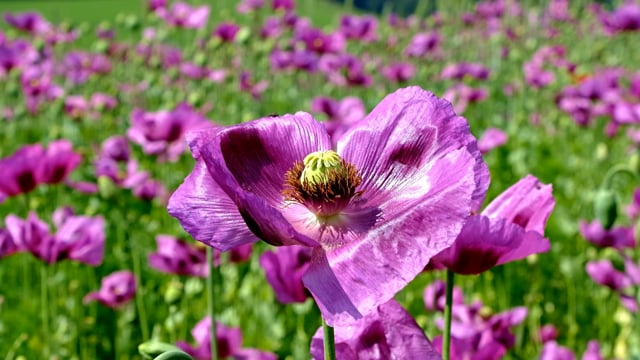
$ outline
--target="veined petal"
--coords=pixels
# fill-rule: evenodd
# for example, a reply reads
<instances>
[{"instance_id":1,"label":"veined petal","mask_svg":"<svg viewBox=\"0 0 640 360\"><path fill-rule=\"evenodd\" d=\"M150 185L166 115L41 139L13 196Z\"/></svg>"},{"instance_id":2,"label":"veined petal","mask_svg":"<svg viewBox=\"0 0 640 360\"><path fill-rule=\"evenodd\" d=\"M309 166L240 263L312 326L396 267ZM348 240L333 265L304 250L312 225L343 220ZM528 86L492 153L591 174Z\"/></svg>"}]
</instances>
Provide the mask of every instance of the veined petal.
<instances>
[{"instance_id":1,"label":"veined petal","mask_svg":"<svg viewBox=\"0 0 640 360\"><path fill-rule=\"evenodd\" d=\"M380 225L371 229L355 240L338 247L325 248L327 263L322 264L314 263L303 278L306 287L311 291L320 307L324 318L330 324L338 324L351 320L346 315L353 315L354 308L361 314L366 314L378 305L387 301L421 272L432 257L453 243L471 209L470 199L475 187L473 172L474 157L464 149L450 152L439 161L439 172L430 174L430 188L421 201L415 204L411 210L385 219ZM329 285L325 278L317 275L321 266L325 266L323 276L333 275L333 282Z\"/></svg>"},{"instance_id":2,"label":"veined petal","mask_svg":"<svg viewBox=\"0 0 640 360\"><path fill-rule=\"evenodd\" d=\"M504 219L490 219L481 215L469 217L452 246L444 250L432 259L430 266L438 268L442 265L455 273L468 275L481 273L497 265L523 258L531 254L543 252L549 249L549 242L540 234L534 231L526 231L518 225L508 222Z\"/></svg>"},{"instance_id":3,"label":"veined petal","mask_svg":"<svg viewBox=\"0 0 640 360\"><path fill-rule=\"evenodd\" d=\"M226 193L218 186L209 173L203 160L197 160L193 170L173 194L169 200L168 207L169 214L178 219L185 230L197 240L222 251L226 251L241 245L254 242L258 240L251 232L245 223L236 205Z\"/></svg>"},{"instance_id":4,"label":"veined petal","mask_svg":"<svg viewBox=\"0 0 640 360\"><path fill-rule=\"evenodd\" d=\"M322 124L317 122L308 114L299 112L294 115L260 119L221 130L206 146L200 148L200 153L207 165L210 174L219 185L236 204L248 225L257 236L274 245L291 244L300 244L310 246L317 246L315 241L297 232L294 228L283 216L281 212L285 205L282 193L284 186L285 173L298 161L302 161L306 155L315 151L331 149L331 141Z\"/></svg>"},{"instance_id":5,"label":"veined petal","mask_svg":"<svg viewBox=\"0 0 640 360\"><path fill-rule=\"evenodd\" d=\"M535 177L531 175L527 175L498 196L482 211L482 215L492 218L503 218L510 222L517 224L524 228L528 231L533 230L543 235L545 225L555 205L555 201L552 195L552 185L547 185L542 183Z\"/></svg>"},{"instance_id":6,"label":"veined petal","mask_svg":"<svg viewBox=\"0 0 640 360\"><path fill-rule=\"evenodd\" d=\"M475 170L473 175L476 185L472 197L472 209L479 208L489 184L489 174L465 119L455 115L451 104L417 87L409 87L398 91L385 97L367 117L350 128L338 142L337 150L344 159L352 163L360 170L363 180L360 190L364 191L363 197L373 204L387 203L388 208L400 211L413 206L406 198L420 199L430 189L425 183L426 174L436 161L451 151L464 148L474 157L474 163L470 166Z\"/></svg>"}]
</instances>

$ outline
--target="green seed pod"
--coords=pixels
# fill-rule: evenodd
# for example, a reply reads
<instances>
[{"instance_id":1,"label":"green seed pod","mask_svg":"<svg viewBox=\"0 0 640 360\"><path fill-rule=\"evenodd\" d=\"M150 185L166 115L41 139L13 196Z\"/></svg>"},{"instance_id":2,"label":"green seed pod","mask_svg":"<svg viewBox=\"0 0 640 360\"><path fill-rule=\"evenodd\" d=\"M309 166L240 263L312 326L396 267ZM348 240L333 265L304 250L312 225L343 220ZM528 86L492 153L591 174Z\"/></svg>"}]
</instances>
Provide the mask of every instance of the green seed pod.
<instances>
[{"instance_id":1,"label":"green seed pod","mask_svg":"<svg viewBox=\"0 0 640 360\"><path fill-rule=\"evenodd\" d=\"M617 199L615 194L612 190L601 188L596 193L594 199L594 206L595 218L602 224L603 228L607 230L612 227L617 217Z\"/></svg>"},{"instance_id":2,"label":"green seed pod","mask_svg":"<svg viewBox=\"0 0 640 360\"><path fill-rule=\"evenodd\" d=\"M180 352L186 355L179 348L174 345L157 341L156 340L152 340L143 343L138 346L138 350L141 355L146 359L153 359L165 353L172 352ZM177 359L189 359L184 357L183 357Z\"/></svg>"}]
</instances>

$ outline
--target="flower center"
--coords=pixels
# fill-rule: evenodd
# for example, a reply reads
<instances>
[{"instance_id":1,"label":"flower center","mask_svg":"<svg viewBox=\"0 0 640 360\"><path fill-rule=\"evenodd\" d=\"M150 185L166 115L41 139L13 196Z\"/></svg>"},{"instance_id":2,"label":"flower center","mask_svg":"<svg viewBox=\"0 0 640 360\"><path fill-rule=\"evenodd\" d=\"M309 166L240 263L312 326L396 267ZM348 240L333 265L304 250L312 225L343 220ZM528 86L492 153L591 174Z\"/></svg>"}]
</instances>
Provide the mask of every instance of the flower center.
<instances>
[{"instance_id":1,"label":"flower center","mask_svg":"<svg viewBox=\"0 0 640 360\"><path fill-rule=\"evenodd\" d=\"M292 168L285 173L285 181L283 193L285 200L297 202L304 205L318 216L323 217L329 217L337 214L348 205L352 198L361 195L362 191L355 191L362 181L357 168L352 164L341 158L334 150L314 152L306 156L303 161L296 161Z\"/></svg>"}]
</instances>

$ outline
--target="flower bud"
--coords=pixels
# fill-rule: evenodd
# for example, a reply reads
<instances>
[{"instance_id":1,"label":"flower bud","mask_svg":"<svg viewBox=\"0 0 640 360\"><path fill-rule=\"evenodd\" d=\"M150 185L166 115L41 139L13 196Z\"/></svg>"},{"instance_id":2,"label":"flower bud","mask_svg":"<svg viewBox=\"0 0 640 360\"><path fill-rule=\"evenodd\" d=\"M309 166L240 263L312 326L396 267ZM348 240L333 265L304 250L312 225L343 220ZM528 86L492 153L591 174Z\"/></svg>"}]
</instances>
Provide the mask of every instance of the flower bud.
<instances>
[{"instance_id":1,"label":"flower bud","mask_svg":"<svg viewBox=\"0 0 640 360\"><path fill-rule=\"evenodd\" d=\"M615 193L611 190L602 188L596 192L594 199L594 209L595 217L602 225L605 230L610 229L613 225L616 219L617 215L617 201Z\"/></svg>"}]
</instances>

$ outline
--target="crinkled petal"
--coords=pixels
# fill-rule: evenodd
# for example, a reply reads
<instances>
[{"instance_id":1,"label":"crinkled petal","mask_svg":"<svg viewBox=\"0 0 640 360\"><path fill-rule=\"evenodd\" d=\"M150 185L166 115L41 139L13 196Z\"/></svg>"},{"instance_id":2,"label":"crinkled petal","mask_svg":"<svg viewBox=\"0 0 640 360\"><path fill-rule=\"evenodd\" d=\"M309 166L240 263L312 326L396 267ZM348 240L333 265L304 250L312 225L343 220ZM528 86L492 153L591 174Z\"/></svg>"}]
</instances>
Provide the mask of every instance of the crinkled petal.
<instances>
[{"instance_id":1,"label":"crinkled petal","mask_svg":"<svg viewBox=\"0 0 640 360\"><path fill-rule=\"evenodd\" d=\"M198 159L193 170L173 194L169 200L168 209L169 214L178 219L185 230L195 239L221 251L226 251L241 245L254 242L258 240L251 232L245 223L236 205L231 199L215 182L208 171L204 161Z\"/></svg>"},{"instance_id":2,"label":"crinkled petal","mask_svg":"<svg viewBox=\"0 0 640 360\"><path fill-rule=\"evenodd\" d=\"M341 311L354 316L353 308L345 305L351 303L360 314L366 314L380 304L389 300L421 271L433 256L452 244L471 210L469 200L475 188L473 172L474 157L463 148L449 153L438 162L439 171L434 172L429 179L429 191L424 198L411 209L396 217L386 218L383 223L363 234L360 238L338 247L325 248L328 263L314 263L303 278L306 287L311 291L320 307L324 318L330 324L337 324L351 320ZM321 275L332 275L334 282L329 285ZM318 270L327 266L331 269Z\"/></svg>"},{"instance_id":3,"label":"crinkled petal","mask_svg":"<svg viewBox=\"0 0 640 360\"><path fill-rule=\"evenodd\" d=\"M236 204L245 220L254 233L263 240L275 245L290 244L298 244L316 247L316 242L310 238L299 233L295 229L281 214L284 205L283 193L285 173L298 161L302 161L307 154L317 151L331 149L331 141L322 124L317 122L308 114L299 112L294 115L259 119L249 123L223 129L205 146L200 148L200 153L212 177Z\"/></svg>"},{"instance_id":4,"label":"crinkled petal","mask_svg":"<svg viewBox=\"0 0 640 360\"><path fill-rule=\"evenodd\" d=\"M546 223L555 205L555 201L552 195L552 185L547 185L542 183L535 177L531 175L527 175L498 196L482 211L482 215L486 216L493 219L498 218L503 218L512 223L518 224L528 231L533 230L543 235Z\"/></svg>"},{"instance_id":5,"label":"crinkled petal","mask_svg":"<svg viewBox=\"0 0 640 360\"><path fill-rule=\"evenodd\" d=\"M531 254L547 251L550 245L548 241L535 231L526 232L523 228L518 225L510 223L503 219L494 220L480 215L469 218L452 246L444 250L432 259L430 266L437 268L444 267L458 274L479 274L497 265L523 258Z\"/></svg>"},{"instance_id":6,"label":"crinkled petal","mask_svg":"<svg viewBox=\"0 0 640 360\"><path fill-rule=\"evenodd\" d=\"M409 87L395 92L384 98L367 117L357 123L338 140L337 151L348 161L352 163L360 170L363 180L360 190L364 191L363 197L373 204L384 204L392 211L401 211L414 205L406 199L418 199L430 190L421 180L429 169L437 160L453 150L464 148L474 156L474 177L476 184L472 198L472 209L478 208L484 199L489 182L489 173L465 119L455 115L450 103L437 97L431 93L416 87Z\"/></svg>"}]
</instances>

